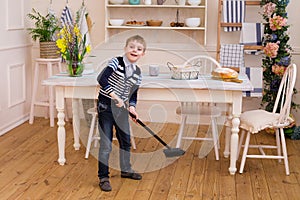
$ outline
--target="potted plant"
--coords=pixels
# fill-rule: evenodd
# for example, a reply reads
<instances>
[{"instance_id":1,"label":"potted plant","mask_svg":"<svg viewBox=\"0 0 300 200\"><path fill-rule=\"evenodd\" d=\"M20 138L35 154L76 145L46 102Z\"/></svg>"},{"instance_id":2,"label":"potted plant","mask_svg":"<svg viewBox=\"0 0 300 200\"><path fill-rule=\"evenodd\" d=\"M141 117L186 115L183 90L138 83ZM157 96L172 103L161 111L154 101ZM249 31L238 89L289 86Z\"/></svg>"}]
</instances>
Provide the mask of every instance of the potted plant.
<instances>
[{"instance_id":1,"label":"potted plant","mask_svg":"<svg viewBox=\"0 0 300 200\"><path fill-rule=\"evenodd\" d=\"M40 57L43 58L58 58L59 56L59 51L56 45L56 33L59 31L60 27L58 24L58 19L52 14L48 13L47 15L43 15L34 9L32 9L32 13L30 13L27 15L31 20L35 21L34 23L35 27L31 28L28 28L29 32L31 35L33 40L36 41L38 40L40 45Z\"/></svg>"}]
</instances>

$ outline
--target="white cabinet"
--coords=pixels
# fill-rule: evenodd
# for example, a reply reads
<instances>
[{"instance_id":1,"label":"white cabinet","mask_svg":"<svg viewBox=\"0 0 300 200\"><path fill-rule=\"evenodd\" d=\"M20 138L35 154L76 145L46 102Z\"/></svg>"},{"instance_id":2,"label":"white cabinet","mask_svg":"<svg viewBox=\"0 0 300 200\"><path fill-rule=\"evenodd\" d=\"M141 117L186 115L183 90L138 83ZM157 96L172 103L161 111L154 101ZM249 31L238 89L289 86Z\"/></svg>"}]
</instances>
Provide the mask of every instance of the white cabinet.
<instances>
[{"instance_id":1,"label":"white cabinet","mask_svg":"<svg viewBox=\"0 0 300 200\"><path fill-rule=\"evenodd\" d=\"M192 6L187 3L181 6L176 4L175 0L166 0L163 5L157 5L156 0L152 0L152 5L144 5L142 0L140 5L131 5L127 3L118 5L110 4L109 0L106 0L105 5L105 38L106 40L113 35L121 32L125 30L133 29L156 30L173 30L181 32L187 35L192 38L200 44L205 45L206 43L207 12L207 0L202 0L201 4L197 6ZM177 10L178 12L178 21L184 23L185 18L197 17L201 17L201 23L199 27L189 27L185 26L181 27L171 27L169 23L177 21ZM141 21L145 22L148 20L162 20L163 22L161 26L132 26L125 25L127 21ZM109 19L124 19L124 24L120 26L113 26L109 24Z\"/></svg>"}]
</instances>

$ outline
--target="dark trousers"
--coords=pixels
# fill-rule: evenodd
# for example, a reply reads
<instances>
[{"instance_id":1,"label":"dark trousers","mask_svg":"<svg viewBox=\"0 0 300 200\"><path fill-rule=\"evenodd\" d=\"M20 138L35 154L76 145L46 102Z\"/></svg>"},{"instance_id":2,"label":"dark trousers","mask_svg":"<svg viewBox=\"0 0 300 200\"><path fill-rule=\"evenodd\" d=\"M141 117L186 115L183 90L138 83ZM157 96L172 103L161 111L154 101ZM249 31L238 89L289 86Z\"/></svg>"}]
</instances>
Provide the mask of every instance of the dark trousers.
<instances>
[{"instance_id":1,"label":"dark trousers","mask_svg":"<svg viewBox=\"0 0 300 200\"><path fill-rule=\"evenodd\" d=\"M124 109L118 108L113 105L107 105L98 103L98 112L99 124L98 124L100 135L100 145L98 157L98 176L100 179L105 177L109 177L109 157L112 150L113 128L115 128L116 132L116 136L118 140L120 149L119 148L120 166L122 172L127 172L131 171L130 156L130 150L131 146L130 139L130 128L128 118L128 112Z\"/></svg>"}]
</instances>

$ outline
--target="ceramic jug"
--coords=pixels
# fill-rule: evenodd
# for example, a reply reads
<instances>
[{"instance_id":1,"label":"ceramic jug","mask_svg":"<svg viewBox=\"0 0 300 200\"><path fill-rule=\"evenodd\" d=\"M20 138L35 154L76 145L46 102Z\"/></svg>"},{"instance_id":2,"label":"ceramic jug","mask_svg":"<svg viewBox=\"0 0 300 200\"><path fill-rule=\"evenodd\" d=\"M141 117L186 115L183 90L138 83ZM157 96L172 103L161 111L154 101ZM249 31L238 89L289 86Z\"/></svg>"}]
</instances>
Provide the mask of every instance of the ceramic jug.
<instances>
[{"instance_id":1,"label":"ceramic jug","mask_svg":"<svg viewBox=\"0 0 300 200\"><path fill-rule=\"evenodd\" d=\"M129 4L133 5L137 5L140 4L140 0L129 0Z\"/></svg>"},{"instance_id":2,"label":"ceramic jug","mask_svg":"<svg viewBox=\"0 0 300 200\"><path fill-rule=\"evenodd\" d=\"M164 4L166 0L157 0L157 4L159 5L163 5L163 2Z\"/></svg>"}]
</instances>

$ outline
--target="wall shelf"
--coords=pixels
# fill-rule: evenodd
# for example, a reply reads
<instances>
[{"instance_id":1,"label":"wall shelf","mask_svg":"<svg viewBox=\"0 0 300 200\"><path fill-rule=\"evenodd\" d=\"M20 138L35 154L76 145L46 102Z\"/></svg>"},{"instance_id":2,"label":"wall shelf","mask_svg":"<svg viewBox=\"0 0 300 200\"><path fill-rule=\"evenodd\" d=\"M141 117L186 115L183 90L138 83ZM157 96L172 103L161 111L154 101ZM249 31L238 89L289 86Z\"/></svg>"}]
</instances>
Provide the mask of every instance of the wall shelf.
<instances>
[{"instance_id":1,"label":"wall shelf","mask_svg":"<svg viewBox=\"0 0 300 200\"><path fill-rule=\"evenodd\" d=\"M202 45L206 45L207 9L207 0L202 0L201 4L197 6L191 6L187 4L182 6L180 5L176 5L174 0L168 0L162 5L158 5L154 4L150 5L145 5L141 4L137 5L121 4L120 5L110 4L109 0L105 0L105 39L107 42L110 37L123 31L130 30L170 30L177 31L181 32L189 37L191 37L197 42ZM170 26L170 22L176 22L176 15L178 9L179 14L179 18L178 22L184 23L185 18L194 17L201 17L201 25L198 27L189 27L185 26L181 27L174 27ZM125 25L126 21L140 21L145 22L148 20L162 20L163 24L160 26L129 26ZM124 19L125 23L121 26L112 26L108 23L110 19Z\"/></svg>"}]
</instances>

